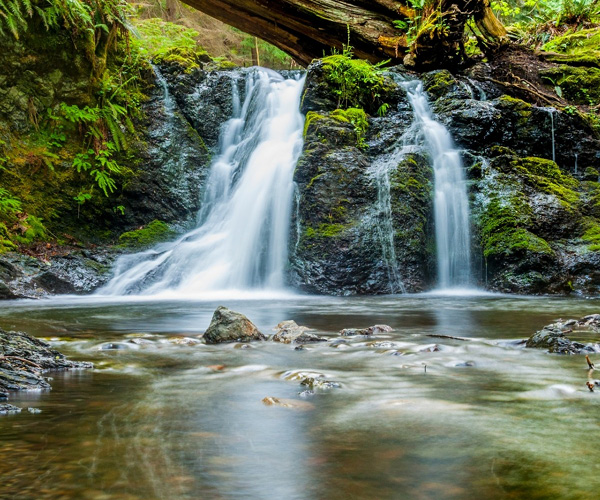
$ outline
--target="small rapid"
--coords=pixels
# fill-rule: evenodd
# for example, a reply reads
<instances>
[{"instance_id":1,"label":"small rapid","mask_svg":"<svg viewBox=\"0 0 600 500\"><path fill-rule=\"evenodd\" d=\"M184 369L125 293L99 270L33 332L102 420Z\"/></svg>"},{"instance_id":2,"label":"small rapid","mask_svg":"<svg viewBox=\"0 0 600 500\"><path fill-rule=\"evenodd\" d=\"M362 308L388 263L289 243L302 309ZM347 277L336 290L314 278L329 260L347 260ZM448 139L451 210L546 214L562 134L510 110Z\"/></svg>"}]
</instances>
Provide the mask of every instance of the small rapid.
<instances>
[{"instance_id":1,"label":"small rapid","mask_svg":"<svg viewBox=\"0 0 600 500\"><path fill-rule=\"evenodd\" d=\"M161 244L149 250L121 257L116 264L113 279L97 293L101 295L124 295L128 294L186 296L225 290L281 290L284 286L284 271L287 260L288 236L294 189L293 172L302 148L303 115L298 111L304 79L286 79L272 71L257 69L247 73L243 103L240 98L238 81L233 80L233 116L224 126L220 136L219 152L212 164L196 228L172 242Z\"/></svg>"}]
</instances>

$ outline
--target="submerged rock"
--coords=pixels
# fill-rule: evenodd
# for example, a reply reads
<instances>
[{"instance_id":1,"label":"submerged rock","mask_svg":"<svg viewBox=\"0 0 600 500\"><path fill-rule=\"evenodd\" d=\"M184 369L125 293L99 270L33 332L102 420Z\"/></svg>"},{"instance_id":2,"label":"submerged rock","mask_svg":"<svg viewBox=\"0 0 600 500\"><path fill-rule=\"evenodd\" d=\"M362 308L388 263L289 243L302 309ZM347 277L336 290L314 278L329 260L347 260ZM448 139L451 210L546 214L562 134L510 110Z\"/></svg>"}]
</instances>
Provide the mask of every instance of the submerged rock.
<instances>
[{"instance_id":1,"label":"submerged rock","mask_svg":"<svg viewBox=\"0 0 600 500\"><path fill-rule=\"evenodd\" d=\"M309 328L297 325L294 320L288 320L277 324L277 331L273 337L273 341L289 344L292 343L299 343L297 344L316 342L326 342L327 339L308 332Z\"/></svg>"},{"instance_id":2,"label":"submerged rock","mask_svg":"<svg viewBox=\"0 0 600 500\"><path fill-rule=\"evenodd\" d=\"M213 344L231 342L246 342L256 340L266 340L266 336L262 334L252 322L244 315L231 310L223 306L219 306L214 313L210 324L203 337L207 344Z\"/></svg>"},{"instance_id":3,"label":"submerged rock","mask_svg":"<svg viewBox=\"0 0 600 500\"><path fill-rule=\"evenodd\" d=\"M276 397L269 396L262 399L263 404L267 406L276 406L288 408L292 408L304 410L309 410L314 409L314 405L309 402L289 399L278 398Z\"/></svg>"},{"instance_id":4,"label":"submerged rock","mask_svg":"<svg viewBox=\"0 0 600 500\"><path fill-rule=\"evenodd\" d=\"M348 329L344 329L339 332L341 336L354 336L359 335L368 336L383 333L394 331L391 327L387 325L375 325L362 329L354 329L352 328Z\"/></svg>"},{"instance_id":5,"label":"submerged rock","mask_svg":"<svg viewBox=\"0 0 600 500\"><path fill-rule=\"evenodd\" d=\"M595 314L576 320L569 320L565 322L559 322L544 326L542 330L538 331L529 338L526 343L526 347L531 348L546 348L550 353L565 354L584 354L600 352L600 345L597 343L582 343L573 341L567 337L567 334L598 332L600 325L600 315Z\"/></svg>"},{"instance_id":6,"label":"submerged rock","mask_svg":"<svg viewBox=\"0 0 600 500\"><path fill-rule=\"evenodd\" d=\"M4 415L11 414L19 413L23 410L22 409L13 405L9 404L0 404L0 415Z\"/></svg>"}]
</instances>

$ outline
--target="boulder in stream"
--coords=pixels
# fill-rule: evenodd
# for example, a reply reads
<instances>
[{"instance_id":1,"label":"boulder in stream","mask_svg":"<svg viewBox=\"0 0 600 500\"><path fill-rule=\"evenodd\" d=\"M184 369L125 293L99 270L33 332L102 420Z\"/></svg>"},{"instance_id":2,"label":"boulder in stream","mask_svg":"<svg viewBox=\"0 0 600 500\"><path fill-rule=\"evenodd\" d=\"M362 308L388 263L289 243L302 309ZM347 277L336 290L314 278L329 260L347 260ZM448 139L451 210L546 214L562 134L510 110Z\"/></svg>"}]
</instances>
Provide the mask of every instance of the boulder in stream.
<instances>
[{"instance_id":1,"label":"boulder in stream","mask_svg":"<svg viewBox=\"0 0 600 500\"><path fill-rule=\"evenodd\" d=\"M223 306L219 306L214 313L210 324L203 337L207 344L214 344L232 342L247 342L255 340L266 340L266 336L261 333L257 328L245 315L231 310Z\"/></svg>"},{"instance_id":2,"label":"boulder in stream","mask_svg":"<svg viewBox=\"0 0 600 500\"><path fill-rule=\"evenodd\" d=\"M560 321L555 323L544 326L541 330L532 335L526 342L526 347L531 348L546 348L550 353L567 354L584 354L600 352L600 345L597 343L583 343L574 341L568 338L566 334L582 335L586 335L598 333L600 326L600 314L593 314L577 320Z\"/></svg>"},{"instance_id":3,"label":"boulder in stream","mask_svg":"<svg viewBox=\"0 0 600 500\"><path fill-rule=\"evenodd\" d=\"M301 344L315 342L326 342L327 339L308 332L309 328L297 325L295 321L291 320L280 322L275 329L277 330L272 340L274 341L288 344L293 343Z\"/></svg>"},{"instance_id":4,"label":"boulder in stream","mask_svg":"<svg viewBox=\"0 0 600 500\"><path fill-rule=\"evenodd\" d=\"M367 336L373 335L381 333L385 333L393 331L391 327L387 325L376 325L361 329L356 329L352 328L344 329L339 332L341 336L354 336L358 335Z\"/></svg>"}]
</instances>

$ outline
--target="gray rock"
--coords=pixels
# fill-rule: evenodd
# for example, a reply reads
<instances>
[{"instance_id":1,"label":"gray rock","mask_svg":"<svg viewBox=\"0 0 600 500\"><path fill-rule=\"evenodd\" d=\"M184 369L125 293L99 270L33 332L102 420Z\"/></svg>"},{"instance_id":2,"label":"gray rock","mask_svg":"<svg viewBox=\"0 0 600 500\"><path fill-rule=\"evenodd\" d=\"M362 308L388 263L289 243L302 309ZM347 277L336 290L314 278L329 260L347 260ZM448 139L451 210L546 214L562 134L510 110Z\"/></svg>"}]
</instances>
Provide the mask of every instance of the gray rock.
<instances>
[{"instance_id":1,"label":"gray rock","mask_svg":"<svg viewBox=\"0 0 600 500\"><path fill-rule=\"evenodd\" d=\"M92 363L71 361L66 359L64 355L53 349L48 343L30 336L22 332L7 332L0 329L0 392L5 393L11 391L38 389L50 389L50 385L43 374L50 370L93 369Z\"/></svg>"},{"instance_id":2,"label":"gray rock","mask_svg":"<svg viewBox=\"0 0 600 500\"><path fill-rule=\"evenodd\" d=\"M20 413L22 409L13 405L9 404L0 404L0 415L4 415Z\"/></svg>"},{"instance_id":3,"label":"gray rock","mask_svg":"<svg viewBox=\"0 0 600 500\"><path fill-rule=\"evenodd\" d=\"M266 340L266 338L248 318L242 314L233 311L223 306L219 306L214 313L210 324L203 337L207 344L214 344L230 342L245 342L257 340Z\"/></svg>"},{"instance_id":4,"label":"gray rock","mask_svg":"<svg viewBox=\"0 0 600 500\"><path fill-rule=\"evenodd\" d=\"M309 328L297 325L294 320L288 320L277 324L277 331L272 339L274 341L288 344L293 343L304 344L302 343L321 342L326 342L327 339L308 332Z\"/></svg>"},{"instance_id":5,"label":"gray rock","mask_svg":"<svg viewBox=\"0 0 600 500\"><path fill-rule=\"evenodd\" d=\"M542 330L538 331L529 338L526 343L526 347L531 348L542 348L547 349L549 353L566 354L586 354L600 352L600 346L597 344L585 344L573 341L565 335L574 331L573 325L572 321L569 321L569 326L560 322L544 326ZM582 330L593 330L592 323L585 324L595 320L589 316L577 321L575 328Z\"/></svg>"},{"instance_id":6,"label":"gray rock","mask_svg":"<svg viewBox=\"0 0 600 500\"><path fill-rule=\"evenodd\" d=\"M376 325L361 329L354 329L352 328L348 329L344 329L339 332L341 336L354 336L358 335L367 336L373 335L381 333L385 333L393 331L391 327L387 325Z\"/></svg>"}]
</instances>

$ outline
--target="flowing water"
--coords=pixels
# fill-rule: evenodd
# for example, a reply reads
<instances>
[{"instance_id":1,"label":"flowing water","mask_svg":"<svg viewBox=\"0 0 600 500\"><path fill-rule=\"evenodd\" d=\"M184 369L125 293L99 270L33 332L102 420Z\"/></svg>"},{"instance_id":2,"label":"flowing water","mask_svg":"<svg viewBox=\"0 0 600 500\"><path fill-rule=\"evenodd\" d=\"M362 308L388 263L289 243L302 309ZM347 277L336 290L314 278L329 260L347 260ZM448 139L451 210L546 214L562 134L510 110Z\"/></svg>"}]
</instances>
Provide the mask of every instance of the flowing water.
<instances>
[{"instance_id":1,"label":"flowing water","mask_svg":"<svg viewBox=\"0 0 600 500\"><path fill-rule=\"evenodd\" d=\"M415 123L423 135L428 150L433 162L434 174L434 212L438 276L438 285L439 289L469 287L471 283L471 246L469 210L465 175L460 153L455 147L449 132L443 125L434 119L421 82L415 81L404 84L413 110Z\"/></svg>"},{"instance_id":2,"label":"flowing water","mask_svg":"<svg viewBox=\"0 0 600 500\"><path fill-rule=\"evenodd\" d=\"M600 408L600 393L590 393L584 385L589 376L585 361L581 356L561 357L523 348L514 342L557 318L579 317L600 310L600 300L496 297L401 296L364 298L298 297L268 300L228 301L223 304L246 314L267 334L283 319L292 319L329 338L329 342L296 350L294 346L262 341L242 350L240 345L185 345L184 337L193 338L205 329L218 302L78 299L0 303L0 326L52 339L54 345L75 359L95 361L94 371L51 373L53 391L11 394L11 404L42 409L42 413L0 416L0 499L69 499L118 500L191 499L484 499L595 499L600 488L598 415ZM318 373L342 386L302 396L298 373ZM338 337L340 328L366 326L377 323L389 323L396 331L371 338ZM261 400L267 396L291 399L295 407L266 406ZM117 344L121 349L106 350L107 343Z\"/></svg>"},{"instance_id":3,"label":"flowing water","mask_svg":"<svg viewBox=\"0 0 600 500\"><path fill-rule=\"evenodd\" d=\"M237 82L233 81L234 89L233 116L225 125L220 138L220 152L212 164L197 228L173 242L160 245L148 251L122 257L117 263L114 278L98 293L109 295L135 294L185 296L225 290L278 289L283 287L287 252L290 215L293 193L293 172L302 147L303 118L298 109L304 80L286 79L275 73L265 70L256 70L246 75L245 101L240 103Z\"/></svg>"}]
</instances>

